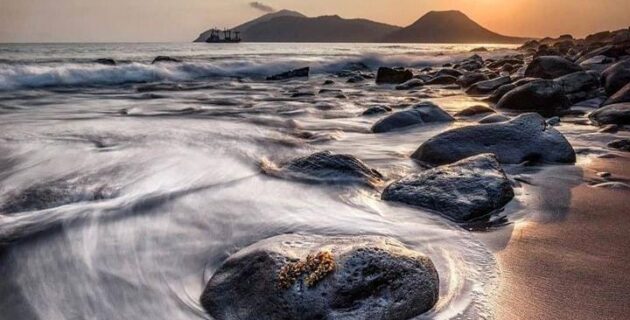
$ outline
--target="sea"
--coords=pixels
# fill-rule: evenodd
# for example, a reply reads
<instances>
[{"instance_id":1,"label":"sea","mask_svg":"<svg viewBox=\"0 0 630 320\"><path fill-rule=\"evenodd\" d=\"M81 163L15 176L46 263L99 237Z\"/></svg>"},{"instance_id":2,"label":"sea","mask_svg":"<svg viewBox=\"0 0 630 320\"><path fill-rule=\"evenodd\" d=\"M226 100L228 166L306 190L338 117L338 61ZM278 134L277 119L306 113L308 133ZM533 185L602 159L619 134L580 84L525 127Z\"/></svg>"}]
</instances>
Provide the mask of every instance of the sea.
<instances>
[{"instance_id":1,"label":"sea","mask_svg":"<svg viewBox=\"0 0 630 320\"><path fill-rule=\"evenodd\" d=\"M360 62L374 71L381 66L399 66L419 70L455 62L471 55L471 49L483 46L490 51L480 53L485 59L514 53L514 46L499 45L401 44L290 44L116 43L108 44L0 44L0 298L0 319L73 319L211 319L198 302L206 282L229 255L260 240L280 234L355 235L373 234L390 236L432 258L440 275L440 301L432 310L417 319L481 319L493 317L492 299L501 273L493 252L498 251L466 228L432 212L379 200L383 186L344 185L287 180L265 174L261 166L280 166L293 158L324 150L356 156L392 180L423 169L408 157L420 144L441 131L475 123L467 120L422 126L384 134L372 134L369 127L382 116L364 116L361 112L376 105L402 109L423 101L432 101L451 113L483 102L447 85L413 90L394 90L393 85L376 85L373 79L349 84L338 73ZM311 68L310 77L283 81L266 81L266 76L306 66ZM517 213L529 197L518 191L517 198L506 210ZM156 56L171 56L182 62L151 64ZM577 139L582 132L569 126L569 139ZM98 64L97 59L115 59L116 65ZM553 176L571 177L563 171Z\"/></svg>"}]
</instances>

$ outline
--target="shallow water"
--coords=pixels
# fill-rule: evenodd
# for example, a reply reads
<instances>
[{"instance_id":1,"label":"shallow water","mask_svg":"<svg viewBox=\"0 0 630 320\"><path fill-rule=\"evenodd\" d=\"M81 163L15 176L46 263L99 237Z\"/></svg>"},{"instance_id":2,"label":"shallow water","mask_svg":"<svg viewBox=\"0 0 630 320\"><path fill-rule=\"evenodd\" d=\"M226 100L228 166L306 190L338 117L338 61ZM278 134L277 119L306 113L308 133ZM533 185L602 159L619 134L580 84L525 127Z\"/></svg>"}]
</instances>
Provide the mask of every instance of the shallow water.
<instances>
[{"instance_id":1,"label":"shallow water","mask_svg":"<svg viewBox=\"0 0 630 320\"><path fill-rule=\"evenodd\" d=\"M387 234L432 257L441 276L441 302L422 319L493 318L491 298L500 275L491 248L460 226L429 212L379 201L381 187L316 185L278 179L261 174L260 161L280 163L297 156L323 150L353 154L392 179L420 169L408 157L424 140L450 127L472 124L468 121L421 127L381 135L369 134L370 125L380 117L360 116L365 108L376 105L405 106L430 99L451 113L479 102L455 90L439 87L414 91L395 91L389 86L377 86L371 81L350 85L340 78L331 88L342 90L346 98L318 93L322 83L349 62L364 62L373 68L382 65L401 65L418 68L461 59L473 46L434 45L304 44L252 44L217 46L198 44L138 44L76 45L0 45L0 213L0 297L0 313L10 319L146 319L209 319L197 301L207 280L230 253L259 240L283 233L348 234ZM533 183L543 176L566 178L557 189L569 191L574 180L581 181L582 173L573 166L553 166L543 169L514 166L506 168L512 175ZM542 203L535 187L517 187L517 198L503 214L509 222L528 215L524 207ZM603 145L607 138L584 126L563 123L560 128L576 146ZM307 80L264 82L263 76L310 64L314 74ZM156 55L171 55L184 59L184 64L149 64ZM111 58L125 62L115 67L91 63L97 58ZM598 154L596 149L579 157L583 162ZM505 47L485 55L501 55L511 52ZM294 92L315 92L312 96L290 97ZM537 212L555 212L542 204Z\"/></svg>"}]
</instances>

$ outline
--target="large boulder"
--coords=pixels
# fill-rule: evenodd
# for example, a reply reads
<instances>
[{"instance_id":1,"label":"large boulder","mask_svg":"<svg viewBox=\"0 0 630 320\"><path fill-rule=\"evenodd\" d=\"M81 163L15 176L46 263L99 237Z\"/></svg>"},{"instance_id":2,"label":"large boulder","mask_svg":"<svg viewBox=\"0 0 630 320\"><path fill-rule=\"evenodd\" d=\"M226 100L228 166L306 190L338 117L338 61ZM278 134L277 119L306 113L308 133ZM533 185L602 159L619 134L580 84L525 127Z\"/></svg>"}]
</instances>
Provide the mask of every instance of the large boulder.
<instances>
[{"instance_id":1,"label":"large boulder","mask_svg":"<svg viewBox=\"0 0 630 320\"><path fill-rule=\"evenodd\" d=\"M239 251L228 258L209 280L200 298L201 305L216 320L339 319L365 319L400 320L414 318L431 309L439 299L439 276L431 259L416 251L411 250L395 239L378 236L340 236L330 237L299 235L281 235L261 241Z\"/></svg>"},{"instance_id":2,"label":"large boulder","mask_svg":"<svg viewBox=\"0 0 630 320\"><path fill-rule=\"evenodd\" d=\"M570 102L563 90L561 85L551 80L546 80L540 79L515 88L503 96L495 106L499 109L521 112L537 112L543 115L554 115L569 108Z\"/></svg>"},{"instance_id":3,"label":"large boulder","mask_svg":"<svg viewBox=\"0 0 630 320\"><path fill-rule=\"evenodd\" d=\"M515 196L510 181L493 154L481 154L457 162L452 164L438 167L415 174L410 175L392 183L383 191L382 200L396 201L437 211L455 221L463 222L485 216L503 207Z\"/></svg>"},{"instance_id":4,"label":"large boulder","mask_svg":"<svg viewBox=\"0 0 630 320\"><path fill-rule=\"evenodd\" d=\"M296 78L309 77L310 67L306 67L304 68L296 69L292 70L282 73L267 77L267 80L277 81L280 80L285 80L293 78Z\"/></svg>"},{"instance_id":5,"label":"large boulder","mask_svg":"<svg viewBox=\"0 0 630 320\"><path fill-rule=\"evenodd\" d=\"M376 81L377 84L400 84L410 80L414 77L411 71L406 69L395 68L380 67L377 72Z\"/></svg>"},{"instance_id":6,"label":"large boulder","mask_svg":"<svg viewBox=\"0 0 630 320\"><path fill-rule=\"evenodd\" d=\"M604 86L605 90L608 95L612 95L622 88L627 84L630 83L630 59L623 61L619 62L609 67L602 72L602 82Z\"/></svg>"},{"instance_id":7,"label":"large boulder","mask_svg":"<svg viewBox=\"0 0 630 320\"><path fill-rule=\"evenodd\" d=\"M511 83L512 79L508 76L503 76L492 79L478 82L469 87L466 91L467 94L472 95L484 95L490 93L500 87L507 84Z\"/></svg>"},{"instance_id":8,"label":"large boulder","mask_svg":"<svg viewBox=\"0 0 630 320\"><path fill-rule=\"evenodd\" d=\"M630 82L627 84L606 100L603 104L604 106L606 105L622 103L626 102L630 102Z\"/></svg>"},{"instance_id":9,"label":"large boulder","mask_svg":"<svg viewBox=\"0 0 630 320\"><path fill-rule=\"evenodd\" d=\"M614 124L621 125L630 125L630 103L620 103L618 104L611 104L596 110L589 115L589 119L594 123L598 125Z\"/></svg>"},{"instance_id":10,"label":"large boulder","mask_svg":"<svg viewBox=\"0 0 630 320\"><path fill-rule=\"evenodd\" d=\"M283 166L278 173L283 176L296 179L316 182L337 183L363 183L370 184L381 181L383 177L377 170L369 168L366 164L352 155L338 154L334 154L329 151L322 151L311 155L294 159Z\"/></svg>"},{"instance_id":11,"label":"large boulder","mask_svg":"<svg viewBox=\"0 0 630 320\"><path fill-rule=\"evenodd\" d=\"M599 73L592 71L580 71L563 76L553 80L558 83L571 103L573 103L589 99L595 97L599 94L600 83L599 78Z\"/></svg>"},{"instance_id":12,"label":"large boulder","mask_svg":"<svg viewBox=\"0 0 630 320\"><path fill-rule=\"evenodd\" d=\"M506 122L483 124L457 128L446 131L435 136L426 141L412 154L413 158L422 162L434 165L448 164L475 155L485 153L494 153L500 162L516 164L528 161L559 163L574 163L576 159L574 150L562 134L553 128L548 127L543 117L535 113L529 113L520 115Z\"/></svg>"},{"instance_id":13,"label":"large boulder","mask_svg":"<svg viewBox=\"0 0 630 320\"><path fill-rule=\"evenodd\" d=\"M546 79L552 79L583 70L582 68L574 63L566 59L559 56L541 56L534 59L527 67L525 71L525 76L530 77L534 77Z\"/></svg>"},{"instance_id":14,"label":"large boulder","mask_svg":"<svg viewBox=\"0 0 630 320\"><path fill-rule=\"evenodd\" d=\"M396 112L379 120L372 126L371 131L375 133L382 133L406 127L428 123L437 122L446 122L453 121L454 118L438 106L430 102L425 102L414 106L410 109Z\"/></svg>"}]
</instances>

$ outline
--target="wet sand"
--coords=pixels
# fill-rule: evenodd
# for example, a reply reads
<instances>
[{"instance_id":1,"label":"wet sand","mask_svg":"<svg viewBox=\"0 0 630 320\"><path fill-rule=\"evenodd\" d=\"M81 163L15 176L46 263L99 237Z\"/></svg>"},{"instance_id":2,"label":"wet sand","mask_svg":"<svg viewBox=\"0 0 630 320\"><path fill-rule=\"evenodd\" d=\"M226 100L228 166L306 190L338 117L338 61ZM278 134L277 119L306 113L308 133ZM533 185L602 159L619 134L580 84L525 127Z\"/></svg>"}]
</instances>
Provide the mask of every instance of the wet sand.
<instances>
[{"instance_id":1,"label":"wet sand","mask_svg":"<svg viewBox=\"0 0 630 320\"><path fill-rule=\"evenodd\" d=\"M584 182L572 188L564 219L551 222L534 222L525 220L515 224L507 245L495 253L501 269L501 283L497 294L496 319L627 319L630 314L630 238L630 191L595 188ZM598 179L595 173L603 171L612 173L611 180L628 183L630 179L630 165L629 156L610 159L597 159L583 166L585 182Z\"/></svg>"}]
</instances>

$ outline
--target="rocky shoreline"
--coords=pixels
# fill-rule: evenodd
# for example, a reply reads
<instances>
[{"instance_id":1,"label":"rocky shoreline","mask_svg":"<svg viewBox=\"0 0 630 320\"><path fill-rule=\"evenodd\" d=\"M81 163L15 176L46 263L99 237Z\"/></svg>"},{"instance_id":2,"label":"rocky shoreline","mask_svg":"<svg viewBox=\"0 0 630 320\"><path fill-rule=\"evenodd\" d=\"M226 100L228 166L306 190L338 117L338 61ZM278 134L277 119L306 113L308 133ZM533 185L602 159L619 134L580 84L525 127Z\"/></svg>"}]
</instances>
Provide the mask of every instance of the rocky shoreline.
<instances>
[{"instance_id":1,"label":"rocky shoreline","mask_svg":"<svg viewBox=\"0 0 630 320\"><path fill-rule=\"evenodd\" d=\"M503 165L571 165L576 162L576 151L562 134L552 127L568 117L583 117L588 125L599 126L611 133L627 131L630 124L630 29L613 32L602 32L578 40L570 36L529 41L518 49L520 53L487 60L476 54L458 62L419 70L381 67L374 74L366 65L354 64L323 85L334 86L336 80L354 83L371 81L400 90L413 91L423 87L458 88L490 105L472 107L452 116L434 103L425 102L394 112L390 106L374 107L365 110L362 116L382 115L371 128L372 134L394 134L404 128L440 122L454 122L461 118L474 119L479 123L447 130L420 144L410 157L427 169L396 179L388 178L353 156L323 152L292 160L274 171L274 176L304 181L335 184L362 183L382 191L382 200L398 202L422 208L459 223L480 222L502 210L514 196L515 179L504 172ZM332 237L286 235L262 241L233 255L210 279L201 299L203 307L216 319L375 319L409 319L426 312L437 302L439 278L430 259L417 252L410 252L394 240L356 236ZM308 67L268 77L269 81L284 81L308 76ZM628 138L610 142L609 147L623 151L630 151ZM291 280L287 286L281 285L289 275ZM583 104L596 106L585 111Z\"/></svg>"}]
</instances>

